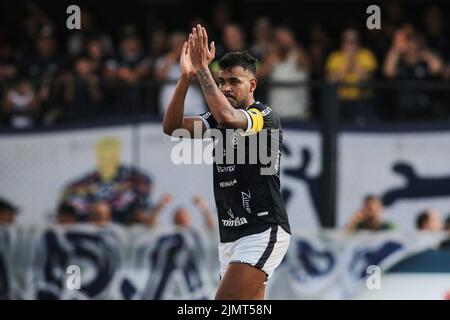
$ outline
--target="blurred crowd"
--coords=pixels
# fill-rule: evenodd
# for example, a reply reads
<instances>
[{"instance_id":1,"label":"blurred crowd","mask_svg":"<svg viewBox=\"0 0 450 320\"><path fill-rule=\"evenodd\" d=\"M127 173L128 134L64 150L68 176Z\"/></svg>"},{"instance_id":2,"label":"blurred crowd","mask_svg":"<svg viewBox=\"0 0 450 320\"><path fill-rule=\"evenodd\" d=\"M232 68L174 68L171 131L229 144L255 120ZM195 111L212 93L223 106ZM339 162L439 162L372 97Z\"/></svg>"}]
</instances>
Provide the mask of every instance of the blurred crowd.
<instances>
[{"instance_id":1,"label":"blurred crowd","mask_svg":"<svg viewBox=\"0 0 450 320\"><path fill-rule=\"evenodd\" d=\"M82 30L70 31L64 30L65 37L63 42L52 18L33 2L28 2L24 16L16 18L19 25L0 27L0 125L16 128L28 128L38 125L52 125L56 123L77 122L114 115L119 116L134 114L162 114L179 76L179 55L190 26L200 23L205 24L218 49L215 61L210 66L213 73L217 75L219 59L225 52L247 50L258 58L259 87L256 96L277 110L282 118L308 121L320 118L321 88L322 83L336 83L340 113L343 120L361 124L381 120L403 120L449 119L450 92L423 86L424 81L448 81L450 77L450 39L443 9L432 4L414 20L410 19L402 6L395 3L383 7L381 30L367 30L364 24L342 29L339 37L335 37L326 22L319 22L303 30L293 30L289 24L275 23L268 15L257 17L248 28L248 21L235 21L230 18L231 5L227 2L218 2L210 18L192 17L182 31L171 29L169 25L154 24L143 33L142 26L135 23L122 23L119 34L113 34L97 23L96 12L81 7ZM200 89L194 85L188 93L185 110L190 114L198 114L207 110ZM386 86L378 87L372 83L381 79Z\"/></svg>"},{"instance_id":2,"label":"blurred crowd","mask_svg":"<svg viewBox=\"0 0 450 320\"><path fill-rule=\"evenodd\" d=\"M363 199L361 207L354 213L346 226L346 231L353 232L361 230L378 231L385 231L399 229L396 225L384 218L383 213L384 209L383 204L380 198L374 195L368 195ZM430 231L434 232L439 231L450 231L450 215L444 220L442 220L441 216L435 209L429 208L416 213L415 228L420 231Z\"/></svg>"},{"instance_id":3,"label":"blurred crowd","mask_svg":"<svg viewBox=\"0 0 450 320\"><path fill-rule=\"evenodd\" d=\"M119 215L113 202L104 200L99 198L92 201L84 212L80 212L74 204L62 201L51 215L52 223L57 225L66 226L80 224L92 224L101 227L107 227L114 224L126 227L136 225L152 228L161 225L160 220L160 214L173 202L173 195L169 194L164 194L158 202L153 206L145 210L131 207L126 208L129 219L125 220ZM201 195L194 195L191 202L201 215L204 222L204 229L215 232L217 223L207 204L206 200ZM172 225L181 228L203 228L203 226L194 226L193 221L193 213L189 210L187 206L180 206L170 211ZM20 210L16 205L5 199L0 198L0 226L14 225Z\"/></svg>"},{"instance_id":4,"label":"blurred crowd","mask_svg":"<svg viewBox=\"0 0 450 320\"><path fill-rule=\"evenodd\" d=\"M51 216L53 223L60 225L71 225L83 223L92 224L102 227L107 227L114 223L125 227L137 224L151 228L160 225L160 215L173 202L173 194L166 193L153 205L144 207L136 206L131 203L124 209L118 206L114 196L107 200L99 194L92 196L84 210L80 210L76 203L64 197ZM385 218L383 205L381 199L374 195L367 195L363 200L360 208L356 210L344 228L349 234L361 231L378 231L401 230L401 228ZM441 214L434 209L430 208L417 212L415 220L415 229L420 232L448 232L450 237L450 213L444 220ZM201 195L194 195L191 202L201 215L204 225L199 227L212 231L216 230L217 222L206 201ZM182 228L194 228L192 212L184 205L171 210L171 220L173 225ZM16 205L5 199L0 198L0 225L11 225L15 223L17 215L20 211ZM133 192L131 187L127 190L122 190L123 193ZM150 193L144 197L149 198Z\"/></svg>"}]
</instances>

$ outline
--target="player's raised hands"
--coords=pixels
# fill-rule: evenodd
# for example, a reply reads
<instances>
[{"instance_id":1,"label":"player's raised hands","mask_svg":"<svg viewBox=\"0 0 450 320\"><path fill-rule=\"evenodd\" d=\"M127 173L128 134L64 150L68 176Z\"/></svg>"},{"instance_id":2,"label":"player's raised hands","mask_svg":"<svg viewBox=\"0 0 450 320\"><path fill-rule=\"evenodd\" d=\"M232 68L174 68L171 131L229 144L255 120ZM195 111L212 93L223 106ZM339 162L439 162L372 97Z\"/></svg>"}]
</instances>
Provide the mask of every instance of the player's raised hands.
<instances>
[{"instance_id":1,"label":"player's raised hands","mask_svg":"<svg viewBox=\"0 0 450 320\"><path fill-rule=\"evenodd\" d=\"M188 78L186 79L192 80L195 75L195 71L192 65L192 64L189 52L189 46L188 42L185 42L182 49L181 53L180 62L180 71L182 76Z\"/></svg>"},{"instance_id":2,"label":"player's raised hands","mask_svg":"<svg viewBox=\"0 0 450 320\"><path fill-rule=\"evenodd\" d=\"M208 66L213 60L215 56L215 46L213 41L208 47L208 36L205 28L199 24L191 30L193 31L189 36L189 42L188 49L192 64L193 68L196 70L204 68Z\"/></svg>"}]
</instances>

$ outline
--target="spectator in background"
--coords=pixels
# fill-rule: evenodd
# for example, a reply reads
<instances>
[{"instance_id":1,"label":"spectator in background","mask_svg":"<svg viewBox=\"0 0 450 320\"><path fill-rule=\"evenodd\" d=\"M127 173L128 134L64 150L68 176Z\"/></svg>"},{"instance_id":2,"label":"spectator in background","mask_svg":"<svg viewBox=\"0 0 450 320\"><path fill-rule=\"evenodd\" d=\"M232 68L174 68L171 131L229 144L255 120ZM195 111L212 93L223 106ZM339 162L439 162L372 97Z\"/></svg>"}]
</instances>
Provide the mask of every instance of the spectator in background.
<instances>
[{"instance_id":1,"label":"spectator in background","mask_svg":"<svg viewBox=\"0 0 450 320\"><path fill-rule=\"evenodd\" d=\"M67 62L63 55L59 55L56 40L55 41L53 30L50 26L46 25L39 30L36 36L33 50L25 56L24 60L20 62L22 66L21 68L23 73L28 75L35 80L40 80L43 78L50 78L50 80L60 75L67 70Z\"/></svg>"},{"instance_id":2,"label":"spectator in background","mask_svg":"<svg viewBox=\"0 0 450 320\"><path fill-rule=\"evenodd\" d=\"M250 48L249 52L255 57L262 61L264 60L267 54L268 54L273 42L273 29L269 17L258 17L255 22L253 29L253 42Z\"/></svg>"},{"instance_id":3,"label":"spectator in background","mask_svg":"<svg viewBox=\"0 0 450 320\"><path fill-rule=\"evenodd\" d=\"M363 207L357 211L352 217L346 228L350 232L362 230L379 231L388 230L394 228L393 224L382 220L383 206L380 199L373 195L369 195L364 198Z\"/></svg>"},{"instance_id":4,"label":"spectator in background","mask_svg":"<svg viewBox=\"0 0 450 320\"><path fill-rule=\"evenodd\" d=\"M446 231L450 232L450 214L445 220L443 229Z\"/></svg>"},{"instance_id":5,"label":"spectator in background","mask_svg":"<svg viewBox=\"0 0 450 320\"><path fill-rule=\"evenodd\" d=\"M108 56L109 56L104 45L99 37L93 37L87 40L86 47L86 55L91 59L93 73L98 76L102 76L104 72L104 64Z\"/></svg>"},{"instance_id":6,"label":"spectator in background","mask_svg":"<svg viewBox=\"0 0 450 320\"><path fill-rule=\"evenodd\" d=\"M204 221L208 230L215 230L216 228L216 223L205 199L201 196L199 195L195 195L192 199L193 203L199 210L202 215Z\"/></svg>"},{"instance_id":7,"label":"spectator in background","mask_svg":"<svg viewBox=\"0 0 450 320\"><path fill-rule=\"evenodd\" d=\"M423 38L413 30L412 26L406 25L395 32L392 45L384 61L383 74L389 79L404 81L415 81L430 80L441 75L443 68L443 64L442 60L427 48ZM433 103L431 99L430 93L417 87L402 89L396 91L395 103L397 116L401 119L422 119L432 114L433 110Z\"/></svg>"},{"instance_id":8,"label":"spectator in background","mask_svg":"<svg viewBox=\"0 0 450 320\"><path fill-rule=\"evenodd\" d=\"M310 28L309 33L309 39L308 54L311 59L311 74L312 78L317 79L321 79L325 78L324 69L327 57L330 52L331 45L331 41L327 33L320 24L315 24Z\"/></svg>"},{"instance_id":9,"label":"spectator in background","mask_svg":"<svg viewBox=\"0 0 450 320\"><path fill-rule=\"evenodd\" d=\"M426 40L428 45L433 52L440 57L445 64L443 68L443 77L446 81L450 79L450 37L448 33L447 26L443 16L443 10L436 5L432 5L426 9L424 18L425 34Z\"/></svg>"},{"instance_id":10,"label":"spectator in background","mask_svg":"<svg viewBox=\"0 0 450 320\"><path fill-rule=\"evenodd\" d=\"M23 23L21 32L19 32L19 43L22 49L26 50L30 48L30 44L32 44L36 34L43 26L48 26L52 28L55 26L53 22L44 10L39 7L34 1L30 0L25 2L24 7L26 11L25 16L22 22Z\"/></svg>"},{"instance_id":11,"label":"spectator in background","mask_svg":"<svg viewBox=\"0 0 450 320\"><path fill-rule=\"evenodd\" d=\"M17 74L17 64L11 42L6 32L0 29L0 93L2 87L4 83L14 78Z\"/></svg>"},{"instance_id":12,"label":"spectator in background","mask_svg":"<svg viewBox=\"0 0 450 320\"><path fill-rule=\"evenodd\" d=\"M166 53L167 46L168 40L167 34L165 30L161 28L158 28L152 31L151 32L150 39L149 44L150 42L150 51L149 55L152 60L152 61L156 61Z\"/></svg>"},{"instance_id":13,"label":"spectator in background","mask_svg":"<svg viewBox=\"0 0 450 320\"><path fill-rule=\"evenodd\" d=\"M11 203L4 199L0 199L0 225L10 225L14 224L18 211L18 209Z\"/></svg>"},{"instance_id":14,"label":"spectator in background","mask_svg":"<svg viewBox=\"0 0 450 320\"><path fill-rule=\"evenodd\" d=\"M346 30L342 33L341 44L341 48L331 53L326 62L326 77L329 82L342 83L338 90L339 107L343 118L348 121L362 123L375 117L375 112L371 103L372 93L370 89L357 87L362 83L371 80L377 68L377 61L375 55L367 48L361 47L360 43L359 34L357 30L351 28Z\"/></svg>"},{"instance_id":15,"label":"spectator in background","mask_svg":"<svg viewBox=\"0 0 450 320\"><path fill-rule=\"evenodd\" d=\"M33 127L35 125L36 119L40 110L41 100L33 85L29 80L23 79L19 79L13 87L6 89L2 105L2 112L8 120L10 127L17 129L24 129Z\"/></svg>"},{"instance_id":16,"label":"spectator in background","mask_svg":"<svg viewBox=\"0 0 450 320\"><path fill-rule=\"evenodd\" d=\"M63 203L61 203L58 208L56 214L56 223L60 225L70 225L75 224L78 222L78 218L77 213L74 207L69 204Z\"/></svg>"},{"instance_id":17,"label":"spectator in background","mask_svg":"<svg viewBox=\"0 0 450 320\"><path fill-rule=\"evenodd\" d=\"M442 59L447 59L449 54L450 44L450 39L446 29L446 26L442 12L442 10L437 5L432 5L426 9L424 18L425 34L426 42L431 50L438 56Z\"/></svg>"},{"instance_id":18,"label":"spectator in background","mask_svg":"<svg viewBox=\"0 0 450 320\"><path fill-rule=\"evenodd\" d=\"M159 81L163 83L160 92L159 104L160 113L164 114L173 93L176 87L176 83L180 74L180 66L179 62L183 45L187 38L185 34L181 32L173 32L169 38L169 43L170 51L164 56L156 61L155 68L155 78ZM200 87L196 86L190 86L185 101L185 114L190 115L197 115L205 112L206 108Z\"/></svg>"},{"instance_id":19,"label":"spectator in background","mask_svg":"<svg viewBox=\"0 0 450 320\"><path fill-rule=\"evenodd\" d=\"M17 75L16 60L14 56L12 45L10 40L6 31L0 28L0 127L4 125L8 125L8 120L7 115L4 114L4 102L6 98L7 90L8 83L14 79Z\"/></svg>"},{"instance_id":20,"label":"spectator in background","mask_svg":"<svg viewBox=\"0 0 450 320\"><path fill-rule=\"evenodd\" d=\"M92 60L87 56L82 55L76 59L74 65L74 75L69 77L65 89L65 99L67 103L67 108L65 111L65 119L71 121L81 121L101 115L102 109L102 104L103 96L100 85L100 80L98 76L94 71L94 66Z\"/></svg>"},{"instance_id":21,"label":"spectator in background","mask_svg":"<svg viewBox=\"0 0 450 320\"><path fill-rule=\"evenodd\" d=\"M143 210L135 210L131 211L131 213L127 218L125 223L129 225L136 223L143 224L151 227L155 226L155 225L162 210L163 209L172 202L172 196L169 192L165 194L163 194L161 198L156 205L151 209L149 214Z\"/></svg>"},{"instance_id":22,"label":"spectator in background","mask_svg":"<svg viewBox=\"0 0 450 320\"><path fill-rule=\"evenodd\" d=\"M309 106L310 102L309 89L306 83L297 84L309 80L310 66L310 59L305 51L295 38L294 34L288 27L278 27L275 31L275 44L265 59L258 72L259 76L268 78L270 82L269 97L269 105L279 114L280 118L291 119L309 119Z\"/></svg>"},{"instance_id":23,"label":"spectator in background","mask_svg":"<svg viewBox=\"0 0 450 320\"><path fill-rule=\"evenodd\" d=\"M419 214L416 219L416 228L421 231L442 231L442 223L438 213L434 210L433 209L429 209L419 213Z\"/></svg>"},{"instance_id":24,"label":"spectator in background","mask_svg":"<svg viewBox=\"0 0 450 320\"><path fill-rule=\"evenodd\" d=\"M150 75L151 60L144 52L141 39L137 34L137 32L132 27L128 27L123 31L123 35L120 41L119 49L119 53L115 60L117 68L117 76L128 84L135 84L140 80Z\"/></svg>"},{"instance_id":25,"label":"spectator in background","mask_svg":"<svg viewBox=\"0 0 450 320\"><path fill-rule=\"evenodd\" d=\"M325 77L325 62L331 50L331 40L326 30L319 24L315 24L309 29L308 40L308 54L311 60L311 79L322 81ZM310 108L311 112L310 116L316 119L319 119L321 111L320 99L318 99L322 94L322 88L318 86L312 86L310 89L311 103Z\"/></svg>"},{"instance_id":26,"label":"spectator in background","mask_svg":"<svg viewBox=\"0 0 450 320\"><path fill-rule=\"evenodd\" d=\"M138 86L141 82L151 75L152 60L144 52L141 39L133 26L126 26L122 32L120 41L118 54L113 58L109 59L105 62L105 76L107 80L108 91L106 89L107 100L105 104L110 108L113 113L124 114L124 109L126 109L128 114L138 111L143 106L142 99L144 94L143 89L145 88Z\"/></svg>"},{"instance_id":27,"label":"spectator in background","mask_svg":"<svg viewBox=\"0 0 450 320\"><path fill-rule=\"evenodd\" d=\"M102 47L109 56L113 53L113 44L110 36L106 33L100 30L95 21L95 17L93 15L91 11L84 7L81 7L81 15L80 19L81 23L81 29L70 32L69 36L67 40L67 48L68 54L72 57L76 57L82 54L87 50L87 45L90 39L94 37L99 41Z\"/></svg>"},{"instance_id":28,"label":"spectator in background","mask_svg":"<svg viewBox=\"0 0 450 320\"><path fill-rule=\"evenodd\" d=\"M27 75L39 92L41 104L41 111L42 119L45 124L51 124L56 121L63 111L63 92L64 86L60 85L68 75L68 64L65 56L58 52L58 48L52 27L48 25L44 25L35 35L34 48L31 49L19 63L20 67L20 73Z\"/></svg>"},{"instance_id":29,"label":"spectator in background","mask_svg":"<svg viewBox=\"0 0 450 320\"><path fill-rule=\"evenodd\" d=\"M264 61L269 52L271 48L273 43L274 31L271 22L268 17L263 16L256 19L253 28L253 43L252 43L249 51L252 55L258 59L256 66L259 73L260 61ZM267 101L268 99L267 95L269 88L269 84L264 78L260 78L260 80L254 94L259 99L263 101Z\"/></svg>"},{"instance_id":30,"label":"spectator in background","mask_svg":"<svg viewBox=\"0 0 450 320\"><path fill-rule=\"evenodd\" d=\"M448 81L449 79L450 81L450 62L446 64L443 69L443 79ZM450 54L449 57L446 59L450 61ZM447 100L449 100L448 98Z\"/></svg>"},{"instance_id":31,"label":"spectator in background","mask_svg":"<svg viewBox=\"0 0 450 320\"><path fill-rule=\"evenodd\" d=\"M199 195L195 195L192 199L193 203L199 210L206 225L207 229L211 231L216 230L216 224L207 204L204 198ZM175 210L173 216L173 225L183 228L192 228L192 216L188 209L184 207L180 207ZM158 224L159 214L153 214L151 225L154 226Z\"/></svg>"},{"instance_id":32,"label":"spectator in background","mask_svg":"<svg viewBox=\"0 0 450 320\"><path fill-rule=\"evenodd\" d=\"M166 32L162 26L155 25L157 26L150 27L149 33L149 57L152 62L152 68L150 76L153 81L155 74L155 62L157 61L167 52L168 36ZM160 83L151 81L153 85L146 88L148 90L145 103L146 111L153 114L159 114L159 101Z\"/></svg>"},{"instance_id":33,"label":"spectator in background","mask_svg":"<svg viewBox=\"0 0 450 320\"><path fill-rule=\"evenodd\" d=\"M212 12L211 39L213 40L222 39L224 30L227 24L231 23L231 10L229 1L223 0L225 1L219 1L214 7Z\"/></svg>"},{"instance_id":34,"label":"spectator in background","mask_svg":"<svg viewBox=\"0 0 450 320\"><path fill-rule=\"evenodd\" d=\"M199 196L195 196L192 200L199 210L202 215L203 220L205 223L207 230L215 230L216 225L206 202L203 198ZM188 209L182 207L174 211L173 218L173 223L177 226L183 228L192 228L192 216Z\"/></svg>"},{"instance_id":35,"label":"spectator in background","mask_svg":"<svg viewBox=\"0 0 450 320\"><path fill-rule=\"evenodd\" d=\"M87 222L90 223L94 224L101 227L105 227L109 225L112 221L111 207L107 202L103 201L99 201L91 205L88 216L87 217Z\"/></svg>"},{"instance_id":36,"label":"spectator in background","mask_svg":"<svg viewBox=\"0 0 450 320\"><path fill-rule=\"evenodd\" d=\"M392 31L392 33L399 27L405 23L407 19L407 12L401 2L401 1L397 0L393 0L386 4L386 17L384 22L383 20L383 27L384 29L384 25Z\"/></svg>"},{"instance_id":37,"label":"spectator in background","mask_svg":"<svg viewBox=\"0 0 450 320\"><path fill-rule=\"evenodd\" d=\"M447 239L446 239L441 242L440 249L450 250L450 214L445 220L443 230L445 232L447 232ZM450 296L450 291L449 294Z\"/></svg>"},{"instance_id":38,"label":"spectator in background","mask_svg":"<svg viewBox=\"0 0 450 320\"><path fill-rule=\"evenodd\" d=\"M374 51L379 59L380 63L384 60L385 55L389 48L391 44L391 40L396 30L407 22L407 11L400 1L396 0L393 0L383 5L382 25L381 29L366 30L365 35L365 39L370 46Z\"/></svg>"},{"instance_id":39,"label":"spectator in background","mask_svg":"<svg viewBox=\"0 0 450 320\"><path fill-rule=\"evenodd\" d=\"M223 35L222 39L223 43L221 50L219 46L217 53L220 56L222 56L228 52L243 51L246 47L245 38L245 34L240 25L233 23L229 23L224 26L223 31Z\"/></svg>"},{"instance_id":40,"label":"spectator in background","mask_svg":"<svg viewBox=\"0 0 450 320\"><path fill-rule=\"evenodd\" d=\"M211 71L214 78L217 79L218 74L219 70L219 61L223 55L229 52L244 51L246 48L245 38L245 34L242 29L238 24L233 23L229 23L224 26L223 30L222 39L222 43L216 44L216 53L215 60L211 63L209 67Z\"/></svg>"}]
</instances>

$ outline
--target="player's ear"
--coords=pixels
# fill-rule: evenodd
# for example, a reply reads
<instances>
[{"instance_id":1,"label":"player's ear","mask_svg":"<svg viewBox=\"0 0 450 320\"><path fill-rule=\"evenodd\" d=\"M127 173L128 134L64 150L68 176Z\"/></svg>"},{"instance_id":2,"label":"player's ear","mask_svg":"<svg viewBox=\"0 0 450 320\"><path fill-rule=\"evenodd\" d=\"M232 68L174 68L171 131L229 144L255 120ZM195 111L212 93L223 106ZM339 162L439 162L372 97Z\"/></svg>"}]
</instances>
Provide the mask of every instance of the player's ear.
<instances>
[{"instance_id":1,"label":"player's ear","mask_svg":"<svg viewBox=\"0 0 450 320\"><path fill-rule=\"evenodd\" d=\"M255 90L257 86L257 80L258 79L254 78L250 80L250 91L252 94Z\"/></svg>"}]
</instances>

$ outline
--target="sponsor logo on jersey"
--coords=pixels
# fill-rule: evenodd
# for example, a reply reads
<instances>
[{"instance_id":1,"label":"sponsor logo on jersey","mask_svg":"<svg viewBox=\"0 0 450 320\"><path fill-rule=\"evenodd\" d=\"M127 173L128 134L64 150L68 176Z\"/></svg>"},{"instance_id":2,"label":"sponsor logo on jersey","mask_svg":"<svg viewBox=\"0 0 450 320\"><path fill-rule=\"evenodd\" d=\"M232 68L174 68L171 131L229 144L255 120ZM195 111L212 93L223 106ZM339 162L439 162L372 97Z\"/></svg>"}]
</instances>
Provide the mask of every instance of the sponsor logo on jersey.
<instances>
[{"instance_id":1,"label":"sponsor logo on jersey","mask_svg":"<svg viewBox=\"0 0 450 320\"><path fill-rule=\"evenodd\" d=\"M210 113L212 112L208 112L204 114L203 117L206 121L209 117L211 117L212 114Z\"/></svg>"},{"instance_id":2,"label":"sponsor logo on jersey","mask_svg":"<svg viewBox=\"0 0 450 320\"><path fill-rule=\"evenodd\" d=\"M237 217L234 219L222 219L222 222L225 227L236 227L241 226L248 223L248 222L245 218L241 218Z\"/></svg>"},{"instance_id":3,"label":"sponsor logo on jersey","mask_svg":"<svg viewBox=\"0 0 450 320\"><path fill-rule=\"evenodd\" d=\"M261 111L261 115L264 117L269 114L272 110L270 107L266 107L265 109Z\"/></svg>"},{"instance_id":4,"label":"sponsor logo on jersey","mask_svg":"<svg viewBox=\"0 0 450 320\"><path fill-rule=\"evenodd\" d=\"M251 213L250 205L250 201L251 197L250 191L249 190L248 194L243 192L241 192L242 196L242 204L244 209L249 213Z\"/></svg>"},{"instance_id":5,"label":"sponsor logo on jersey","mask_svg":"<svg viewBox=\"0 0 450 320\"><path fill-rule=\"evenodd\" d=\"M237 133L234 133L231 138L231 145L234 147L232 148L236 148L239 141L239 138Z\"/></svg>"},{"instance_id":6,"label":"sponsor logo on jersey","mask_svg":"<svg viewBox=\"0 0 450 320\"><path fill-rule=\"evenodd\" d=\"M228 172L234 172L235 170L235 165L225 166L221 166L217 165L217 170L219 173Z\"/></svg>"},{"instance_id":7,"label":"sponsor logo on jersey","mask_svg":"<svg viewBox=\"0 0 450 320\"><path fill-rule=\"evenodd\" d=\"M219 186L223 188L225 187L229 187L234 186L237 182L235 178L234 180L230 181L220 182Z\"/></svg>"},{"instance_id":8,"label":"sponsor logo on jersey","mask_svg":"<svg viewBox=\"0 0 450 320\"><path fill-rule=\"evenodd\" d=\"M227 213L233 220L235 218L234 214L231 208L230 208L228 210L227 208Z\"/></svg>"}]
</instances>

